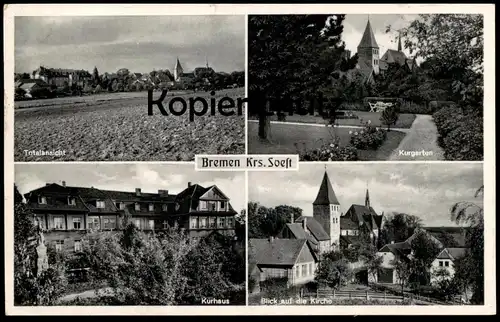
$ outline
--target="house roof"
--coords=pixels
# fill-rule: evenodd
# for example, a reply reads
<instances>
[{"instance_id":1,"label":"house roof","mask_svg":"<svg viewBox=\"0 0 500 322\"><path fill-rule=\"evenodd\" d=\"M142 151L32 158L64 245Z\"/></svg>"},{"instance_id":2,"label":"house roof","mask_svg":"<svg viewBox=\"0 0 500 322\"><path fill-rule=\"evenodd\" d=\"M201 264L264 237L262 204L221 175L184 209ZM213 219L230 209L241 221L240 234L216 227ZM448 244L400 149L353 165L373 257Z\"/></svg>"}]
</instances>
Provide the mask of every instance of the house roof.
<instances>
[{"instance_id":1,"label":"house roof","mask_svg":"<svg viewBox=\"0 0 500 322\"><path fill-rule=\"evenodd\" d=\"M310 235L305 231L304 231L303 227L301 223L287 223L286 225L287 227L297 240L298 239L306 239L314 245L318 244L314 237Z\"/></svg>"},{"instance_id":2,"label":"house roof","mask_svg":"<svg viewBox=\"0 0 500 322\"><path fill-rule=\"evenodd\" d=\"M358 46L358 48L379 48L377 43L369 20L368 21L364 31L362 38Z\"/></svg>"},{"instance_id":3,"label":"house roof","mask_svg":"<svg viewBox=\"0 0 500 322\"><path fill-rule=\"evenodd\" d=\"M332 204L336 205L340 205L332 187L331 183L328 176L327 172L325 171L320 187L318 194L314 202L313 201L313 205L328 205Z\"/></svg>"},{"instance_id":4,"label":"house roof","mask_svg":"<svg viewBox=\"0 0 500 322\"><path fill-rule=\"evenodd\" d=\"M321 241L330 240L330 236L329 235L324 229L322 225L313 217L312 216L301 216L295 221L301 224L304 219L304 217L306 218L306 226L309 231L316 239L316 240Z\"/></svg>"},{"instance_id":5,"label":"house roof","mask_svg":"<svg viewBox=\"0 0 500 322\"><path fill-rule=\"evenodd\" d=\"M294 266L301 251L307 244L307 240L303 239L278 239L248 239L251 246L255 251L256 261L257 265L273 265ZM311 251L312 255L315 256L313 252Z\"/></svg>"},{"instance_id":6,"label":"house roof","mask_svg":"<svg viewBox=\"0 0 500 322\"><path fill-rule=\"evenodd\" d=\"M354 222L351 218L345 216L341 216L340 219L340 228L344 230L355 230L359 229L359 225Z\"/></svg>"},{"instance_id":7,"label":"house roof","mask_svg":"<svg viewBox=\"0 0 500 322\"><path fill-rule=\"evenodd\" d=\"M385 252L390 252L399 257L407 258L407 256L411 251L411 249L410 244L405 241L406 242L402 242L389 244L384 245L378 252L387 253Z\"/></svg>"},{"instance_id":8,"label":"house roof","mask_svg":"<svg viewBox=\"0 0 500 322\"><path fill-rule=\"evenodd\" d=\"M443 226L441 227L423 227L423 229L442 243L443 247L450 248L456 247L465 248L467 245L467 236L468 228L464 227L447 227ZM452 238L452 240L447 240L444 238L446 235ZM450 244L451 241L454 244Z\"/></svg>"},{"instance_id":9,"label":"house roof","mask_svg":"<svg viewBox=\"0 0 500 322\"><path fill-rule=\"evenodd\" d=\"M436 258L437 259L447 259L454 260L461 257L466 254L467 249L465 248L445 248L440 252Z\"/></svg>"},{"instance_id":10,"label":"house roof","mask_svg":"<svg viewBox=\"0 0 500 322\"><path fill-rule=\"evenodd\" d=\"M372 207L368 207L364 205L354 204L348 209L347 213L353 222L362 223L366 224L366 226L370 229L380 228L382 223L383 217L382 215L378 215Z\"/></svg>"},{"instance_id":11,"label":"house roof","mask_svg":"<svg viewBox=\"0 0 500 322\"><path fill-rule=\"evenodd\" d=\"M407 59L406 55L404 52L391 49L388 49L384 55L385 56L386 55L389 57L388 58L387 62L390 63L395 62L401 65L405 64Z\"/></svg>"},{"instance_id":12,"label":"house roof","mask_svg":"<svg viewBox=\"0 0 500 322\"><path fill-rule=\"evenodd\" d=\"M360 239L360 237L355 235L341 235L340 238L340 242L349 245L358 242Z\"/></svg>"}]
</instances>

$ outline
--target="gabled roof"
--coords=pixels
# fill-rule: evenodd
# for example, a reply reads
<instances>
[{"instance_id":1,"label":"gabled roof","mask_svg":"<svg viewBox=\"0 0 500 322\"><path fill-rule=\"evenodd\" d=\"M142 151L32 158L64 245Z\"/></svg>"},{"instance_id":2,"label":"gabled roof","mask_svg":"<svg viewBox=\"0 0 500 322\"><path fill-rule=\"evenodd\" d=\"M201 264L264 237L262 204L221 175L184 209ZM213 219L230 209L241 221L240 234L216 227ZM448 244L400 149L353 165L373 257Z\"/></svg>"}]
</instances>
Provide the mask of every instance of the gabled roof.
<instances>
[{"instance_id":1,"label":"gabled roof","mask_svg":"<svg viewBox=\"0 0 500 322\"><path fill-rule=\"evenodd\" d=\"M257 265L271 265L290 266L294 266L303 248L306 247L315 259L316 257L310 246L305 239L275 239L272 240L268 239L249 239L249 244L255 251L255 258Z\"/></svg>"},{"instance_id":2,"label":"gabled roof","mask_svg":"<svg viewBox=\"0 0 500 322\"><path fill-rule=\"evenodd\" d=\"M376 228L380 228L382 221L382 215L378 215L372 207L366 207L365 205L353 204L348 210L345 214L348 214L353 222L362 223L366 224L368 228L372 229Z\"/></svg>"},{"instance_id":3,"label":"gabled roof","mask_svg":"<svg viewBox=\"0 0 500 322\"><path fill-rule=\"evenodd\" d=\"M362 38L358 46L358 48L379 48L377 43L369 20L368 21L364 31Z\"/></svg>"},{"instance_id":4,"label":"gabled roof","mask_svg":"<svg viewBox=\"0 0 500 322\"><path fill-rule=\"evenodd\" d=\"M332 204L336 205L340 205L332 187L331 183L328 176L326 170L317 196L314 202L313 201L313 205L328 205Z\"/></svg>"},{"instance_id":5,"label":"gabled roof","mask_svg":"<svg viewBox=\"0 0 500 322\"><path fill-rule=\"evenodd\" d=\"M360 239L360 237L355 235L341 235L340 238L340 242L345 244L348 245L358 242Z\"/></svg>"},{"instance_id":6,"label":"gabled roof","mask_svg":"<svg viewBox=\"0 0 500 322\"><path fill-rule=\"evenodd\" d=\"M287 223L286 226L296 239L306 239L314 245L317 245L317 241L314 237L310 235L305 231L304 231L303 227L301 223Z\"/></svg>"},{"instance_id":7,"label":"gabled roof","mask_svg":"<svg viewBox=\"0 0 500 322\"><path fill-rule=\"evenodd\" d=\"M317 239L315 240L321 241L330 240L330 236L329 235L324 229L320 223L313 217L306 216L306 226L310 233ZM296 221L298 223L302 223L303 219L304 221L304 216L300 216Z\"/></svg>"},{"instance_id":8,"label":"gabled roof","mask_svg":"<svg viewBox=\"0 0 500 322\"><path fill-rule=\"evenodd\" d=\"M397 63L400 65L402 65L406 63L407 59L406 55L404 52L391 49L388 49L384 55L381 57L384 58L381 60L385 60L389 63ZM387 56L387 59L384 59L386 56Z\"/></svg>"},{"instance_id":9,"label":"gabled roof","mask_svg":"<svg viewBox=\"0 0 500 322\"><path fill-rule=\"evenodd\" d=\"M437 259L449 259L453 261L458 258L464 256L467 250L466 248L445 248L440 252L436 258Z\"/></svg>"},{"instance_id":10,"label":"gabled roof","mask_svg":"<svg viewBox=\"0 0 500 322\"><path fill-rule=\"evenodd\" d=\"M351 218L345 216L341 216L340 219L340 228L344 230L358 230L360 226L353 221L352 222Z\"/></svg>"},{"instance_id":11,"label":"gabled roof","mask_svg":"<svg viewBox=\"0 0 500 322\"><path fill-rule=\"evenodd\" d=\"M384 245L378 252L386 253L389 252L393 253L396 256L404 258L407 258L411 251L411 247L410 244L405 241L406 242L401 242L397 243L389 244Z\"/></svg>"},{"instance_id":12,"label":"gabled roof","mask_svg":"<svg viewBox=\"0 0 500 322\"><path fill-rule=\"evenodd\" d=\"M442 243L444 247L448 248L452 248L456 247L465 248L467 245L467 236L468 228L464 227L423 227L423 229ZM442 236L447 235L453 238L454 244L448 244L447 241Z\"/></svg>"}]
</instances>

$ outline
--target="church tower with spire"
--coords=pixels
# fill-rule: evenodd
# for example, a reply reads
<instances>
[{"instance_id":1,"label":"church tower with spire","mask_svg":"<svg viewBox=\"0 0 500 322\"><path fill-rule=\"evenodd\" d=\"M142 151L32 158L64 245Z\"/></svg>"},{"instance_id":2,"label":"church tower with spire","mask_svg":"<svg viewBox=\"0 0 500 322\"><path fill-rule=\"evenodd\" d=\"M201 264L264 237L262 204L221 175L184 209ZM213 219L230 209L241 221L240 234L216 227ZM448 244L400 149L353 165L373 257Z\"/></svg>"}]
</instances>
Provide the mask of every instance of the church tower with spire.
<instances>
[{"instance_id":1,"label":"church tower with spire","mask_svg":"<svg viewBox=\"0 0 500 322\"><path fill-rule=\"evenodd\" d=\"M367 25L366 26L361 40L357 48L357 52L359 57L358 62L362 67L366 66L372 68L375 74L378 74L380 70L379 63L379 47L377 43L368 17Z\"/></svg>"},{"instance_id":2,"label":"church tower with spire","mask_svg":"<svg viewBox=\"0 0 500 322\"><path fill-rule=\"evenodd\" d=\"M365 201L365 207L370 208L370 202L369 191L367 188L366 192Z\"/></svg>"},{"instance_id":3,"label":"church tower with spire","mask_svg":"<svg viewBox=\"0 0 500 322\"><path fill-rule=\"evenodd\" d=\"M313 203L313 217L324 229L329 235L331 243L334 248L338 248L340 240L340 204L335 194L326 170L325 171L316 199Z\"/></svg>"},{"instance_id":4,"label":"church tower with spire","mask_svg":"<svg viewBox=\"0 0 500 322\"><path fill-rule=\"evenodd\" d=\"M183 71L184 72L179 60L177 56L177 58L176 63L174 69L174 79L175 81L179 81L180 77L183 75Z\"/></svg>"}]
</instances>

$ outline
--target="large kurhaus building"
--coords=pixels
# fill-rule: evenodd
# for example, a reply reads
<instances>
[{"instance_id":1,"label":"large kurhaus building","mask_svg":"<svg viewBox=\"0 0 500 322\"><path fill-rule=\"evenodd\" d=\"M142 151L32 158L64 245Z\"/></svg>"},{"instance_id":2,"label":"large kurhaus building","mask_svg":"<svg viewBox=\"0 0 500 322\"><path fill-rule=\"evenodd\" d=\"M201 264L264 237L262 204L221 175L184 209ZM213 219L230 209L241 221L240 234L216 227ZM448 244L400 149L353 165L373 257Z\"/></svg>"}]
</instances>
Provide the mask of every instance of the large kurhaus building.
<instances>
[{"instance_id":1,"label":"large kurhaus building","mask_svg":"<svg viewBox=\"0 0 500 322\"><path fill-rule=\"evenodd\" d=\"M81 242L82 236L91 231L110 231L122 229L122 219L126 216L140 229L146 231L161 231L176 224L191 237L203 237L215 232L227 236L235 236L235 216L237 212L232 208L229 198L216 186L204 187L197 184L188 183L187 187L178 194L172 194L167 190L160 190L156 193L143 193L140 188L136 188L135 192L114 191L95 188L67 186L63 181L62 184L49 183L24 195L28 207L34 214L34 221L42 230L48 244L54 246L56 250L79 251L82 247Z\"/></svg>"}]
</instances>

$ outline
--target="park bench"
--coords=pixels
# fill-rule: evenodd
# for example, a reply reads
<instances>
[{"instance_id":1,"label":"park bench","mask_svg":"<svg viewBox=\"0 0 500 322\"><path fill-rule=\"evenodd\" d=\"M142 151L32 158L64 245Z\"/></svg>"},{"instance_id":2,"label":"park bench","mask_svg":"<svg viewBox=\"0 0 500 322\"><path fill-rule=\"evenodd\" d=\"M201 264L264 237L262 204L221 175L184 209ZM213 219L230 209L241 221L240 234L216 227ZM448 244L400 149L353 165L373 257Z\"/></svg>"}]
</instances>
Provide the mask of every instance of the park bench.
<instances>
[{"instance_id":1,"label":"park bench","mask_svg":"<svg viewBox=\"0 0 500 322\"><path fill-rule=\"evenodd\" d=\"M381 101L374 103L369 102L370 110L370 112L382 112L388 107L392 106L394 104L390 103L379 102Z\"/></svg>"}]
</instances>

